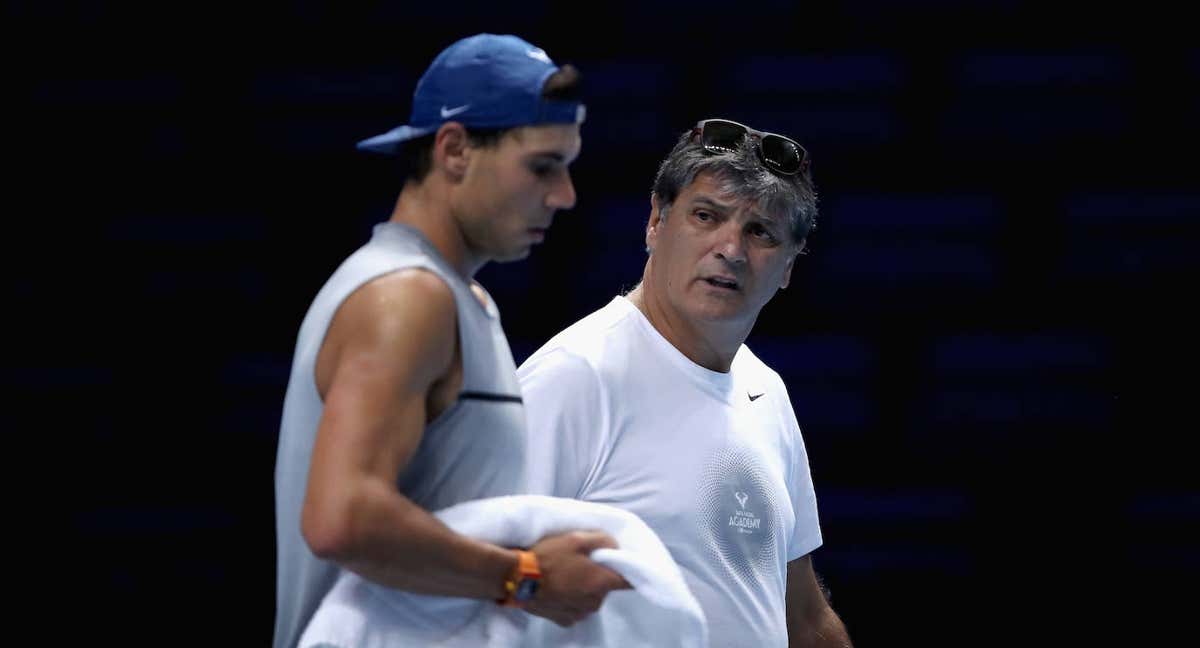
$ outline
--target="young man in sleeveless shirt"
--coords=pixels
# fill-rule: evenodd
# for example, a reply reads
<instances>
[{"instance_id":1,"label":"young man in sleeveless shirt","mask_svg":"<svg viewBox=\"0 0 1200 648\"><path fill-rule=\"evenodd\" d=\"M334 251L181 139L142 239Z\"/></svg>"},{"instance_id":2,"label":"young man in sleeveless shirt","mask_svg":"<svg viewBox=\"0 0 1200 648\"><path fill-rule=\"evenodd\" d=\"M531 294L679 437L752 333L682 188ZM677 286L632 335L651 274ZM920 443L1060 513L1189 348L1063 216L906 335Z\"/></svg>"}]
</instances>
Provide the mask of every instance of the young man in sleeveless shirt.
<instances>
[{"instance_id":1,"label":"young man in sleeveless shirt","mask_svg":"<svg viewBox=\"0 0 1200 648\"><path fill-rule=\"evenodd\" d=\"M567 626L597 610L608 591L629 586L621 577L587 558L592 549L613 544L610 536L579 531L545 538L523 552L456 535L429 512L464 501L524 492L525 427L523 407L512 358L494 302L472 276L488 262L523 259L541 241L557 210L573 207L576 197L568 167L580 152L584 106L577 100L578 72L570 66L557 67L543 50L513 35L481 34L457 41L439 54L416 85L409 124L359 143L359 149L402 156L409 170L389 221L377 225L370 240L341 264L312 302L299 333L285 400L276 465L277 589L274 648L292 648L342 569L384 586L426 594L511 601L529 591L508 587L516 576L540 572L540 588L523 604L529 612Z\"/></svg>"}]
</instances>

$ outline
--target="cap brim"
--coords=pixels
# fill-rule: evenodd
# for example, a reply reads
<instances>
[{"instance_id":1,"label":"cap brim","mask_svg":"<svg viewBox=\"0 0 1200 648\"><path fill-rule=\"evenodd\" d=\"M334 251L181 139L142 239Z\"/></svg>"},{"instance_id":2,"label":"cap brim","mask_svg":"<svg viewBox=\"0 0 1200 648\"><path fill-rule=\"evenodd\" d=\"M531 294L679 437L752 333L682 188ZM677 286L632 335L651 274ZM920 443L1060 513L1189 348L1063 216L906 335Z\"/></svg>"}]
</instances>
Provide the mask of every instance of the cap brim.
<instances>
[{"instance_id":1,"label":"cap brim","mask_svg":"<svg viewBox=\"0 0 1200 648\"><path fill-rule=\"evenodd\" d=\"M401 143L423 136L434 131L434 128L419 129L404 125L391 130L386 133L363 140L357 143L356 148L360 150L392 155L397 153Z\"/></svg>"}]
</instances>

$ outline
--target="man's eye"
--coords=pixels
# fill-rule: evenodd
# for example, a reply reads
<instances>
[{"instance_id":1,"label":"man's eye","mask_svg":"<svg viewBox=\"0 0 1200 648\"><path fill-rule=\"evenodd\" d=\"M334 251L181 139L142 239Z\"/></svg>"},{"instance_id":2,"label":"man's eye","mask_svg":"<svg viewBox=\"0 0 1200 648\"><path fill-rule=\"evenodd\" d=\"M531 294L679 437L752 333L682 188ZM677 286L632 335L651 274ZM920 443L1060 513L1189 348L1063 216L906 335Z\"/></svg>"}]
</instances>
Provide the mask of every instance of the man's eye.
<instances>
[{"instance_id":1,"label":"man's eye","mask_svg":"<svg viewBox=\"0 0 1200 648\"><path fill-rule=\"evenodd\" d=\"M695 214L697 219L706 222L712 220L713 217L711 213L704 211L696 211Z\"/></svg>"},{"instance_id":2,"label":"man's eye","mask_svg":"<svg viewBox=\"0 0 1200 648\"><path fill-rule=\"evenodd\" d=\"M768 229L758 224L750 225L749 233L753 236L767 242L774 242L776 239L775 235Z\"/></svg>"}]
</instances>

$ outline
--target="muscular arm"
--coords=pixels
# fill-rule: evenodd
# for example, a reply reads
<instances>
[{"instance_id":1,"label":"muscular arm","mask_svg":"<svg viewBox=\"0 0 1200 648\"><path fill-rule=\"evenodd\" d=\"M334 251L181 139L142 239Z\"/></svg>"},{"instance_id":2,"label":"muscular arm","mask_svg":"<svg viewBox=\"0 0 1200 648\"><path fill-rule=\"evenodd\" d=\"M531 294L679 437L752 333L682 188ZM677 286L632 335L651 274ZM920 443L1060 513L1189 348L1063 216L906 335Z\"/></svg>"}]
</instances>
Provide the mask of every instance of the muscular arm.
<instances>
[{"instance_id":1,"label":"muscular arm","mask_svg":"<svg viewBox=\"0 0 1200 648\"><path fill-rule=\"evenodd\" d=\"M790 648L848 648L852 645L845 627L838 616L828 604L821 590L811 564L811 556L805 556L788 562L786 601L787 624Z\"/></svg>"},{"instance_id":2,"label":"muscular arm","mask_svg":"<svg viewBox=\"0 0 1200 648\"><path fill-rule=\"evenodd\" d=\"M428 397L438 381L452 372L457 335L455 307L452 292L439 278L425 271L409 270L378 278L353 293L338 310L318 358L317 382L326 404L314 447L302 520L302 532L314 553L383 585L416 592L478 598L500 598L504 578L516 562L515 552L460 536L397 491L395 483L417 449L426 423Z\"/></svg>"},{"instance_id":3,"label":"muscular arm","mask_svg":"<svg viewBox=\"0 0 1200 648\"><path fill-rule=\"evenodd\" d=\"M377 279L356 290L338 310L318 357L316 380L325 405L314 446L302 519L302 533L314 553L379 584L418 593L486 599L502 598L504 580L517 562L517 552L456 534L428 512L402 495L395 485L420 443L435 395L460 369L456 364L457 323L453 293L438 277L424 271L408 270ZM543 538L530 549L538 558L544 579L538 593L526 610L567 626L597 610L609 590L630 587L619 575L587 558L594 548L616 546L612 538L600 532L576 531Z\"/></svg>"}]
</instances>

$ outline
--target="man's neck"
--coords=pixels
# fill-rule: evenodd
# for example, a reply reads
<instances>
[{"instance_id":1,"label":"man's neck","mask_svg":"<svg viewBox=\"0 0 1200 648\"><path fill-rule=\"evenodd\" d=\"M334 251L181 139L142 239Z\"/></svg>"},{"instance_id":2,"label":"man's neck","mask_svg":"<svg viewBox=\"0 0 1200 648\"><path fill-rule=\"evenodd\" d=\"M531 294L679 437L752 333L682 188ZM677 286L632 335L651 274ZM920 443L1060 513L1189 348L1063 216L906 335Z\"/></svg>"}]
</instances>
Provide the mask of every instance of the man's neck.
<instances>
[{"instance_id":1,"label":"man's neck","mask_svg":"<svg viewBox=\"0 0 1200 648\"><path fill-rule=\"evenodd\" d=\"M745 325L714 322L690 321L668 305L661 294L646 287L648 277L644 277L642 282L626 296L645 316L652 326L669 342L685 356L698 365L715 372L727 373L738 350L745 340L753 324Z\"/></svg>"},{"instance_id":2,"label":"man's neck","mask_svg":"<svg viewBox=\"0 0 1200 648\"><path fill-rule=\"evenodd\" d=\"M459 224L449 207L448 197L444 192L440 192L436 183L426 182L421 184L409 183L402 189L389 220L410 226L422 233L445 260L469 284L475 274L486 262L472 254Z\"/></svg>"}]
</instances>

